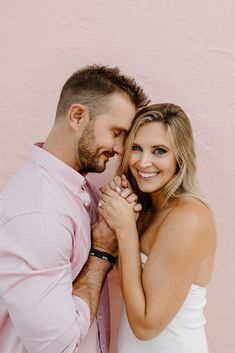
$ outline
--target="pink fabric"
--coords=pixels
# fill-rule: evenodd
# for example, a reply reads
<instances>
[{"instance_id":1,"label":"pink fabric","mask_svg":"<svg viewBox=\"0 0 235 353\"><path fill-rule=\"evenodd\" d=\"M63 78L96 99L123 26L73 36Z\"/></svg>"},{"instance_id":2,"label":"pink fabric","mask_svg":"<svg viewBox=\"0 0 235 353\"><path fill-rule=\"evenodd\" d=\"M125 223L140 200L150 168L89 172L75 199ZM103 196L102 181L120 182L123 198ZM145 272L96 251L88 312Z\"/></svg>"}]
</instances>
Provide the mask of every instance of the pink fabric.
<instances>
[{"instance_id":1,"label":"pink fabric","mask_svg":"<svg viewBox=\"0 0 235 353\"><path fill-rule=\"evenodd\" d=\"M80 272L87 259L90 247L90 239L91 223L95 222L98 194L94 186L81 175L51 154L35 145L33 147L32 160L23 167L11 180L0 195L0 352L9 353L70 353L74 352L89 353L107 353L109 342L109 308L107 288L104 284L97 316L90 327L90 314L88 306L81 298L72 296L72 282Z\"/></svg>"}]
</instances>

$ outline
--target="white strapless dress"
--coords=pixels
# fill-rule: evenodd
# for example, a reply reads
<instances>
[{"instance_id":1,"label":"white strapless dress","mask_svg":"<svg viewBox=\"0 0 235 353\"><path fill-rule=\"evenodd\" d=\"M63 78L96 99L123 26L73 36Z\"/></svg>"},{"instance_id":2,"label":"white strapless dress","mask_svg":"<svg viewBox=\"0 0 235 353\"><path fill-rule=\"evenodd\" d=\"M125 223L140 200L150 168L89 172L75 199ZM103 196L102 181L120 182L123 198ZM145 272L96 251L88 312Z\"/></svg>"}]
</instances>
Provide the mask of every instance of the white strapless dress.
<instances>
[{"instance_id":1,"label":"white strapless dress","mask_svg":"<svg viewBox=\"0 0 235 353\"><path fill-rule=\"evenodd\" d=\"M207 341L204 328L206 319L203 314L203 309L206 302L206 288L198 286L193 284L182 306L174 318L164 330L161 334L154 338L149 340L141 341L135 337L129 325L124 304L123 305L118 340L118 353L208 353ZM142 267L144 265L147 259L147 255L141 254Z\"/></svg>"}]
</instances>

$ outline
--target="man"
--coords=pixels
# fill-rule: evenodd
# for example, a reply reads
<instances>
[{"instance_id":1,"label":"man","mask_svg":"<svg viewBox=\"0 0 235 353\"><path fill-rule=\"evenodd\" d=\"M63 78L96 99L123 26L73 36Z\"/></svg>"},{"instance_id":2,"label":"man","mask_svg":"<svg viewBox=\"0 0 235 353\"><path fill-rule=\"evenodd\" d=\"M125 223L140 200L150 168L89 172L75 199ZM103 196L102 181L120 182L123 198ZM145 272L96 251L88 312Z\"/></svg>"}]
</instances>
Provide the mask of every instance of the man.
<instances>
[{"instance_id":1,"label":"man","mask_svg":"<svg viewBox=\"0 0 235 353\"><path fill-rule=\"evenodd\" d=\"M134 80L120 74L119 69L100 66L90 66L76 72L68 79L63 88L59 99L54 126L44 144L33 145L32 158L11 180L3 191L0 200L0 353L62 353L83 352L92 353L108 351L108 328L107 316L108 312L107 285L103 283L115 257L117 244L113 232L106 227L105 222L94 228L92 250L90 234L91 226L96 220L96 211L98 196L96 189L85 179L86 172L103 172L107 161L116 154L122 154L124 136L130 127L137 109L146 104L146 96Z\"/></svg>"}]
</instances>

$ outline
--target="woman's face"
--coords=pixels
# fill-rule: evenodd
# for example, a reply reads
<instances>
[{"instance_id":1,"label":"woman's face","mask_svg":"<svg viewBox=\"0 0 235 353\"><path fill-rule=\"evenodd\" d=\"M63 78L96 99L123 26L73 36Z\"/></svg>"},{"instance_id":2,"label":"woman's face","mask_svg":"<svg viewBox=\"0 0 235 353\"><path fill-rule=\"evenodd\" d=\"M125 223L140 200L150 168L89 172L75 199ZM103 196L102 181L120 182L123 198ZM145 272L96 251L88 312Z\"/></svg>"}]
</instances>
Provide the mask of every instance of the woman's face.
<instances>
[{"instance_id":1,"label":"woman's face","mask_svg":"<svg viewBox=\"0 0 235 353\"><path fill-rule=\"evenodd\" d=\"M167 133L167 127L163 123L157 122L150 122L140 127L136 135L132 149L129 162L129 168L137 183L140 190L144 192L151 193L158 191L160 191L175 174L177 166L177 163L174 151Z\"/></svg>"}]
</instances>

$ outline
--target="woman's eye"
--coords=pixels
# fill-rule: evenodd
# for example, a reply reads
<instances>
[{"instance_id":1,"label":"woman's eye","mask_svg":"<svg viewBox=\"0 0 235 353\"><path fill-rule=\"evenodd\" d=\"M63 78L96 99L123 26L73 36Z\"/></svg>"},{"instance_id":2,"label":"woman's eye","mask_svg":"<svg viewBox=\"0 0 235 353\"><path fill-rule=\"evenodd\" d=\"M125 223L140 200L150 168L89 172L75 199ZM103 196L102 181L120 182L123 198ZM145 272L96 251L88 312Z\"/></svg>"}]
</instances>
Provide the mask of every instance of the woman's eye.
<instances>
[{"instance_id":1,"label":"woman's eye","mask_svg":"<svg viewBox=\"0 0 235 353\"><path fill-rule=\"evenodd\" d=\"M154 154L161 155L165 154L167 151L165 149L161 148L158 148L154 150Z\"/></svg>"},{"instance_id":2,"label":"woman's eye","mask_svg":"<svg viewBox=\"0 0 235 353\"><path fill-rule=\"evenodd\" d=\"M133 145L132 148L133 151L141 151L141 148L139 146L135 145Z\"/></svg>"}]
</instances>

